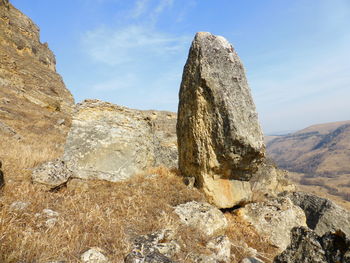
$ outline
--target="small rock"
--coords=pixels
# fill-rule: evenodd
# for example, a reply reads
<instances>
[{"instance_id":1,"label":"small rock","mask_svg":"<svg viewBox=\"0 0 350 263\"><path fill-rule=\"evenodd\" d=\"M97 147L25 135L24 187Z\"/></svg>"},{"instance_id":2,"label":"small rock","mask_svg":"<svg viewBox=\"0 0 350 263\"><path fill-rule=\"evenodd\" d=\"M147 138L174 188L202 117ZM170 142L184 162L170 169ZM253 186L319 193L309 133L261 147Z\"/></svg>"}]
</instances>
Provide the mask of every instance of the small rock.
<instances>
[{"instance_id":1,"label":"small rock","mask_svg":"<svg viewBox=\"0 0 350 263\"><path fill-rule=\"evenodd\" d=\"M84 263L108 263L109 261L107 257L103 254L102 253L101 254L102 250L98 248L92 248L82 254L81 257L81 261Z\"/></svg>"},{"instance_id":2,"label":"small rock","mask_svg":"<svg viewBox=\"0 0 350 263\"><path fill-rule=\"evenodd\" d=\"M219 234L224 232L227 226L227 220L224 215L220 210L213 206L207 203L201 202L192 201L187 203L179 205L175 207L175 211L180 218L181 222L192 227L196 228L200 231L207 235Z\"/></svg>"},{"instance_id":3,"label":"small rock","mask_svg":"<svg viewBox=\"0 0 350 263\"><path fill-rule=\"evenodd\" d=\"M72 175L72 172L63 161L62 161L58 159L57 160L50 162L45 163L35 168L32 173L32 178L33 182L43 184L47 186L51 189L59 186L67 182Z\"/></svg>"},{"instance_id":4,"label":"small rock","mask_svg":"<svg viewBox=\"0 0 350 263\"><path fill-rule=\"evenodd\" d=\"M65 123L65 119L60 119L58 120L57 120L56 124L59 125L64 125Z\"/></svg>"},{"instance_id":5,"label":"small rock","mask_svg":"<svg viewBox=\"0 0 350 263\"><path fill-rule=\"evenodd\" d=\"M50 209L43 209L42 213L47 217L58 217L59 215L59 213Z\"/></svg>"},{"instance_id":6,"label":"small rock","mask_svg":"<svg viewBox=\"0 0 350 263\"><path fill-rule=\"evenodd\" d=\"M18 211L25 210L30 204L29 202L15 201L17 202L13 202L10 206L10 209L14 211Z\"/></svg>"},{"instance_id":7,"label":"small rock","mask_svg":"<svg viewBox=\"0 0 350 263\"><path fill-rule=\"evenodd\" d=\"M171 257L180 251L180 247L176 241L172 239L173 232L170 230L166 230L148 235L143 235L136 238L133 242L134 247L130 253L126 256L124 263L151 263L155 262L164 263L172 263Z\"/></svg>"},{"instance_id":8,"label":"small rock","mask_svg":"<svg viewBox=\"0 0 350 263\"><path fill-rule=\"evenodd\" d=\"M206 247L213 251L215 257L218 262L228 263L230 262L231 252L231 243L228 237L226 236L219 236L209 241Z\"/></svg>"},{"instance_id":9,"label":"small rock","mask_svg":"<svg viewBox=\"0 0 350 263\"><path fill-rule=\"evenodd\" d=\"M245 258L240 261L240 263L264 263L264 262L257 258L253 257L248 257L250 258Z\"/></svg>"},{"instance_id":10,"label":"small rock","mask_svg":"<svg viewBox=\"0 0 350 263\"><path fill-rule=\"evenodd\" d=\"M58 219L56 218L51 218L47 220L46 221L45 223L46 227L50 228L54 226L55 226L55 225L58 221Z\"/></svg>"}]
</instances>

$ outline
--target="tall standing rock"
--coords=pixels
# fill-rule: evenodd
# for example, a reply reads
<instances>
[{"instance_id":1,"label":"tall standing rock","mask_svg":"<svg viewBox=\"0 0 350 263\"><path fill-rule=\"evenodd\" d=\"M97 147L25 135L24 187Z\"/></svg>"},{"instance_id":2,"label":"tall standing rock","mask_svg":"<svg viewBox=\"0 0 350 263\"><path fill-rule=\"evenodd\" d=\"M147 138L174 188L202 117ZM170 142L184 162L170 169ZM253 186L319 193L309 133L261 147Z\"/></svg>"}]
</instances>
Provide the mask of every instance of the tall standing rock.
<instances>
[{"instance_id":1,"label":"tall standing rock","mask_svg":"<svg viewBox=\"0 0 350 263\"><path fill-rule=\"evenodd\" d=\"M265 147L263 139L263 134L259 125L255 107L247 81L242 63L233 48L225 38L204 32L196 34L190 50L188 59L184 69L179 98L177 130L179 153L179 169L183 176L195 176L197 186L203 189L211 202L221 208L228 208L250 198L251 188L248 182L265 156Z\"/></svg>"}]
</instances>

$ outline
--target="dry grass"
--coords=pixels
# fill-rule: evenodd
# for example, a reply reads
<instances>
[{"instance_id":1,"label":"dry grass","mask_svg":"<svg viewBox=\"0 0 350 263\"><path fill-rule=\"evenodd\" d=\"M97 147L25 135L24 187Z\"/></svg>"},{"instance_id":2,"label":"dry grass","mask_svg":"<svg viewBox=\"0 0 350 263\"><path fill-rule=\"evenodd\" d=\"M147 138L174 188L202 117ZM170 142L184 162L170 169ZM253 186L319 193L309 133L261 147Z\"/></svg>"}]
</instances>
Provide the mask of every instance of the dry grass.
<instances>
[{"instance_id":1,"label":"dry grass","mask_svg":"<svg viewBox=\"0 0 350 263\"><path fill-rule=\"evenodd\" d=\"M56 260L65 260L69 262L79 262L80 256L83 252L92 247L100 247L112 262L123 262L124 258L131 248L131 241L135 236L154 232L165 229L172 229L181 247L181 251L175 259L179 262L188 262L189 255L210 253L205 247L209 238L202 235L198 230L182 225L174 211L173 206L193 200L204 201L204 196L198 190L187 188L175 171L170 171L163 167L150 169L143 174L138 175L127 181L116 183L100 181L86 181L75 179L70 182L67 187L55 193L46 191L39 185L35 185L30 182L30 169L43 162L57 158L63 151L61 137L47 136L38 141L38 136L28 134L21 142L10 138L1 142L0 157L4 165L6 184L2 190L0 202L0 262L4 263L33 262L44 263ZM234 214L228 212L224 213L230 222L227 234L232 243L232 262L237 262L244 257L250 255L247 245L257 250L261 258L268 263L277 252L267 241L256 233L252 227L243 222ZM57 222L52 226L45 224L49 218L43 214L43 209L50 209L59 213ZM23 210L17 211L11 208L11 204L20 201L30 204Z\"/></svg>"},{"instance_id":2,"label":"dry grass","mask_svg":"<svg viewBox=\"0 0 350 263\"><path fill-rule=\"evenodd\" d=\"M204 238L192 229L183 226L177 227L177 217L173 211L173 206L193 200L203 200L203 196L197 191L188 189L179 177L164 168L160 168L135 177L131 180L119 183L97 182L92 181L82 182L73 180L72 185L57 193L42 191L39 186L34 185L26 181L9 183L4 188L0 204L2 208L0 214L0 261L5 263L22 261L29 262L44 262L63 259L73 262L79 262L80 255L89 248L96 246L102 248L113 262L121 262L130 249L130 240L137 235L150 233L171 227L184 248L181 255L198 250L198 244L206 242ZM45 225L47 217L40 215L46 207L59 213L58 221L52 228ZM9 205L16 201L30 202L29 206L22 211L13 211ZM156 174L148 178L146 174Z\"/></svg>"}]
</instances>

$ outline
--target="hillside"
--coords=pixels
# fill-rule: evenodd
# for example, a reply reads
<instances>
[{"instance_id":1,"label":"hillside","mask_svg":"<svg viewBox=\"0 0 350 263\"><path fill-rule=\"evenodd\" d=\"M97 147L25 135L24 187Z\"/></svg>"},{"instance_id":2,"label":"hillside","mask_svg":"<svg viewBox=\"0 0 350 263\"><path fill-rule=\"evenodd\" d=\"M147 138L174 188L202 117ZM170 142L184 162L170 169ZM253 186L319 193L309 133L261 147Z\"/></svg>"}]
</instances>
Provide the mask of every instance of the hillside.
<instances>
[{"instance_id":1,"label":"hillside","mask_svg":"<svg viewBox=\"0 0 350 263\"><path fill-rule=\"evenodd\" d=\"M272 139L267 136L267 151L269 156L277 163L279 167L295 172L322 175L333 175L350 173L350 121L338 122L314 125L294 133L283 136L278 136Z\"/></svg>"},{"instance_id":2,"label":"hillside","mask_svg":"<svg viewBox=\"0 0 350 263\"><path fill-rule=\"evenodd\" d=\"M62 150L62 145L71 124L71 114L74 103L72 95L66 88L61 77L56 71L55 66L56 62L54 54L50 50L47 43L40 43L39 28L26 16L6 1L1 1L0 6L0 123L0 135L2 139L0 143L0 154L4 165L5 173L10 163L17 159L16 166L20 169L26 166L34 165L50 156L52 158L58 155ZM28 152L29 159L19 161L18 154ZM12 170L17 167L12 166Z\"/></svg>"}]
</instances>

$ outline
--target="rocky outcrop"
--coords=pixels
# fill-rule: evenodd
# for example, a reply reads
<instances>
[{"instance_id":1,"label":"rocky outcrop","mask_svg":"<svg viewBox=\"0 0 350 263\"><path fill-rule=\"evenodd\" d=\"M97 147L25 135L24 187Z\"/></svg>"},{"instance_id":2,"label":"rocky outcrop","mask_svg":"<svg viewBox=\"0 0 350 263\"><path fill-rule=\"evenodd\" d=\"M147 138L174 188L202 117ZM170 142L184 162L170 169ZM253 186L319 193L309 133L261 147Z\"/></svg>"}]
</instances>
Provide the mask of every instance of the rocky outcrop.
<instances>
[{"instance_id":1,"label":"rocky outcrop","mask_svg":"<svg viewBox=\"0 0 350 263\"><path fill-rule=\"evenodd\" d=\"M179 98L177 130L179 151L179 170L185 176L196 176L196 185L203 189L211 202L221 208L229 208L251 197L249 181L258 168L259 164L263 161L265 150L262 131L259 125L256 111L241 61L231 45L222 36L215 36L209 33L201 32L196 35L191 47L188 59L184 69Z\"/></svg>"},{"instance_id":2,"label":"rocky outcrop","mask_svg":"<svg viewBox=\"0 0 350 263\"><path fill-rule=\"evenodd\" d=\"M307 220L307 226L311 229L315 230L315 234L322 235L329 231L336 231L340 229L350 237L350 212L338 206L328 199L322 198L312 194L301 192L295 192L293 193L286 193L280 194L286 196L292 200L294 204L300 207L304 210Z\"/></svg>"},{"instance_id":3,"label":"rocky outcrop","mask_svg":"<svg viewBox=\"0 0 350 263\"><path fill-rule=\"evenodd\" d=\"M33 181L51 186L56 186L68 180L68 178L95 179L106 180L114 182L123 180L143 171L147 168L158 166L175 167L177 162L177 150L174 130L174 114L165 112L132 110L124 107L96 100L87 100L76 106L71 130L68 135L62 159L37 168L32 175Z\"/></svg>"},{"instance_id":4,"label":"rocky outcrop","mask_svg":"<svg viewBox=\"0 0 350 263\"><path fill-rule=\"evenodd\" d=\"M281 254L274 259L274 263L297 263L301 262L310 263L346 263L350 262L350 241L343 232L339 231L334 233L328 232L321 237L319 236L313 231L303 227L295 227L291 233L291 245Z\"/></svg>"},{"instance_id":5,"label":"rocky outcrop","mask_svg":"<svg viewBox=\"0 0 350 263\"><path fill-rule=\"evenodd\" d=\"M66 89L61 77L57 73L55 67L56 62L54 54L50 50L47 43L40 43L39 29L30 19L6 1L2 1L0 8L0 135L6 138L17 136L15 138L30 137L31 142L41 141L44 136L48 148L53 148L58 143L63 143L71 122L71 113L74 102L73 98L70 92ZM66 119L65 124L60 126L56 125L58 119Z\"/></svg>"},{"instance_id":6,"label":"rocky outcrop","mask_svg":"<svg viewBox=\"0 0 350 263\"><path fill-rule=\"evenodd\" d=\"M175 213L180 217L181 222L192 227L197 229L206 235L212 235L217 234L224 233L227 226L227 221L225 217L221 211L215 207L207 203L192 201L187 203L178 205L175 209Z\"/></svg>"},{"instance_id":7,"label":"rocky outcrop","mask_svg":"<svg viewBox=\"0 0 350 263\"><path fill-rule=\"evenodd\" d=\"M239 214L248 222L253 225L259 234L268 238L273 245L283 250L290 244L290 232L293 227L300 226L306 226L306 219L303 210L299 207L293 204L289 198L274 198L276 199L271 199L265 202L256 203L252 203L239 210Z\"/></svg>"}]
</instances>

